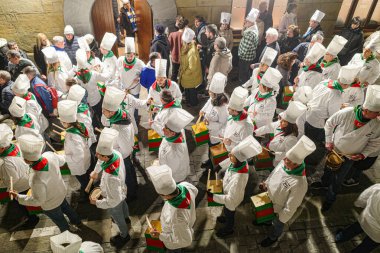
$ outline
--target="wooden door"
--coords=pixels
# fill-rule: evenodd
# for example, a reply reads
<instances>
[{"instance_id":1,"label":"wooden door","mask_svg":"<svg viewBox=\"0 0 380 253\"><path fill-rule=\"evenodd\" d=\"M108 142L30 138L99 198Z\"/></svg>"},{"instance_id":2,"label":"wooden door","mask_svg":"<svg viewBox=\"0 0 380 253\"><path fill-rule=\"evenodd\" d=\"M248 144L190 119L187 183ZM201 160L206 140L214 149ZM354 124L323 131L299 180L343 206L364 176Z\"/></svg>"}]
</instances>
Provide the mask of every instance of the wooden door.
<instances>
[{"instance_id":1,"label":"wooden door","mask_svg":"<svg viewBox=\"0 0 380 253\"><path fill-rule=\"evenodd\" d=\"M140 59L147 63L149 59L150 48L151 42L153 38L153 21L152 10L147 0L135 0L134 3L137 21L138 31L137 35L138 53Z\"/></svg>"},{"instance_id":2,"label":"wooden door","mask_svg":"<svg viewBox=\"0 0 380 253\"><path fill-rule=\"evenodd\" d=\"M110 32L116 34L112 4L112 0L96 0L92 8L92 19L94 31L94 36L97 42L100 44L104 35L106 32ZM117 41L112 49L112 50L117 57L118 55Z\"/></svg>"}]
</instances>

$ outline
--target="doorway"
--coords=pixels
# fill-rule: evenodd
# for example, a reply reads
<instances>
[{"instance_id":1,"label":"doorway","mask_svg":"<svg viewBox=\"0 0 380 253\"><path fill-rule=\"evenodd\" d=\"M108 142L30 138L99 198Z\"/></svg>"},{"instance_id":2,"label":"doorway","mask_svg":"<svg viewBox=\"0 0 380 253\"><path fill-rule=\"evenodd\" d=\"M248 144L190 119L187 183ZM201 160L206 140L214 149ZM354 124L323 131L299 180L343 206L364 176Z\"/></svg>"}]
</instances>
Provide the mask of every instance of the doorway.
<instances>
[{"instance_id":1,"label":"doorway","mask_svg":"<svg viewBox=\"0 0 380 253\"><path fill-rule=\"evenodd\" d=\"M137 21L138 31L137 35L138 53L140 59L146 63L149 61L150 48L153 37L153 19L152 10L147 0L134 0L134 3Z\"/></svg>"}]
</instances>

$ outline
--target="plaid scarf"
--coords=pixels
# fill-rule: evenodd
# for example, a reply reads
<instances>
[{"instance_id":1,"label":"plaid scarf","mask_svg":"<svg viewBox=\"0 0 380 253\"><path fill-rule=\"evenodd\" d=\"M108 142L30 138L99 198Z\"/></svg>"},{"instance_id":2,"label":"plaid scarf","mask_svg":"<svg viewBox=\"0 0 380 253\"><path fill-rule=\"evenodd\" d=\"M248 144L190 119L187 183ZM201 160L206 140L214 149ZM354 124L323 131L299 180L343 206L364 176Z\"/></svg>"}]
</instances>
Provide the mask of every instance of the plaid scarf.
<instances>
[{"instance_id":1,"label":"plaid scarf","mask_svg":"<svg viewBox=\"0 0 380 253\"><path fill-rule=\"evenodd\" d=\"M88 69L87 68L85 69L81 69L80 71L76 72L76 77L84 83L88 83L90 80L92 76L92 72Z\"/></svg>"},{"instance_id":2,"label":"plaid scarf","mask_svg":"<svg viewBox=\"0 0 380 253\"><path fill-rule=\"evenodd\" d=\"M230 171L241 174L245 174L249 172L249 170L248 165L246 161L244 161L242 165L239 167L233 167L235 166L231 163L228 169L228 171Z\"/></svg>"},{"instance_id":3,"label":"plaid scarf","mask_svg":"<svg viewBox=\"0 0 380 253\"><path fill-rule=\"evenodd\" d=\"M14 144L10 144L10 147L6 150L3 151L0 155L0 157L20 157L21 155L19 148L15 145Z\"/></svg>"},{"instance_id":4,"label":"plaid scarf","mask_svg":"<svg viewBox=\"0 0 380 253\"><path fill-rule=\"evenodd\" d=\"M337 57L335 58L331 61L330 62L326 62L325 60L322 61L320 65L322 68L326 68L334 64L339 62L339 60Z\"/></svg>"},{"instance_id":5,"label":"plaid scarf","mask_svg":"<svg viewBox=\"0 0 380 253\"><path fill-rule=\"evenodd\" d=\"M134 10L131 6L130 8L127 12L127 15L132 27L132 31L134 32L137 31L136 19L136 15Z\"/></svg>"},{"instance_id":6,"label":"plaid scarf","mask_svg":"<svg viewBox=\"0 0 380 253\"><path fill-rule=\"evenodd\" d=\"M238 114L239 115L234 116L230 115L232 116L229 116L228 121L230 120L237 121L241 121L245 120L248 116L247 112L248 111L244 110L243 111Z\"/></svg>"},{"instance_id":7,"label":"plaid scarf","mask_svg":"<svg viewBox=\"0 0 380 253\"><path fill-rule=\"evenodd\" d=\"M176 208L183 209L190 209L191 203L191 196L187 188L181 185L177 185L178 190L179 188L180 193L179 195L172 199L168 200L168 203L174 207Z\"/></svg>"},{"instance_id":8,"label":"plaid scarf","mask_svg":"<svg viewBox=\"0 0 380 253\"><path fill-rule=\"evenodd\" d=\"M18 123L19 126L22 126L28 128L35 129L35 126L33 120L29 115L25 113L24 115Z\"/></svg>"},{"instance_id":9,"label":"plaid scarf","mask_svg":"<svg viewBox=\"0 0 380 253\"><path fill-rule=\"evenodd\" d=\"M114 151L112 155L112 157L109 161L105 162L104 161L101 165L102 170L109 174L117 176L119 172L120 166L120 158Z\"/></svg>"},{"instance_id":10,"label":"plaid scarf","mask_svg":"<svg viewBox=\"0 0 380 253\"><path fill-rule=\"evenodd\" d=\"M304 161L300 166L292 170L287 169L284 165L283 168L283 169L288 175L305 176L306 176L305 165Z\"/></svg>"},{"instance_id":11,"label":"plaid scarf","mask_svg":"<svg viewBox=\"0 0 380 253\"><path fill-rule=\"evenodd\" d=\"M337 90L341 92L343 92L343 88L342 87L339 83L339 82L335 80L336 81L334 81L330 79L328 82L324 82L323 85L331 89L333 89Z\"/></svg>"},{"instance_id":12,"label":"plaid scarf","mask_svg":"<svg viewBox=\"0 0 380 253\"><path fill-rule=\"evenodd\" d=\"M136 57L134 58L132 62L128 62L125 56L123 63L124 70L127 72L133 68L137 60L136 61Z\"/></svg>"},{"instance_id":13,"label":"plaid scarf","mask_svg":"<svg viewBox=\"0 0 380 253\"><path fill-rule=\"evenodd\" d=\"M31 168L36 171L48 171L49 166L48 165L48 160L44 157L42 157L36 161L33 164L32 162Z\"/></svg>"},{"instance_id":14,"label":"plaid scarf","mask_svg":"<svg viewBox=\"0 0 380 253\"><path fill-rule=\"evenodd\" d=\"M366 124L371 120L369 119L365 119L363 118L362 109L361 105L359 105L354 108L355 117L354 124L354 129L358 129L365 125Z\"/></svg>"}]
</instances>

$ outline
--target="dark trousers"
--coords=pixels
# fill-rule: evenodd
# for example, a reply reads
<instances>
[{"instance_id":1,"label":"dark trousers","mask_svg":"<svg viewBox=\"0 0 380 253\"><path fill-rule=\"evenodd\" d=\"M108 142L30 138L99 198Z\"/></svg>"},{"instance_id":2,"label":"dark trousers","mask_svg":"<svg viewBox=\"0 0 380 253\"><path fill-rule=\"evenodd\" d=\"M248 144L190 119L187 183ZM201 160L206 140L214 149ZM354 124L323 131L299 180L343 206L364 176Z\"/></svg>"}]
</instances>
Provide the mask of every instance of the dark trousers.
<instances>
[{"instance_id":1,"label":"dark trousers","mask_svg":"<svg viewBox=\"0 0 380 253\"><path fill-rule=\"evenodd\" d=\"M251 61L247 61L239 59L239 67L238 65L239 70L239 74L238 76L240 84L243 84L248 81L251 75L251 68L250 70Z\"/></svg>"},{"instance_id":2,"label":"dark trousers","mask_svg":"<svg viewBox=\"0 0 380 253\"><path fill-rule=\"evenodd\" d=\"M359 181L361 175L364 170L367 170L371 168L376 161L378 157L377 156L375 157L368 157L364 159L359 161L355 161L351 169L347 175L346 178L347 179L353 178L355 181Z\"/></svg>"},{"instance_id":3,"label":"dark trousers","mask_svg":"<svg viewBox=\"0 0 380 253\"><path fill-rule=\"evenodd\" d=\"M271 240L276 240L280 237L283 232L283 229L285 224L280 221L277 215L274 220L272 222L272 227L271 232L269 236Z\"/></svg>"},{"instance_id":4,"label":"dark trousers","mask_svg":"<svg viewBox=\"0 0 380 253\"><path fill-rule=\"evenodd\" d=\"M374 241L370 238L367 235L362 242L362 243L357 246L356 248L351 251L353 253L357 253L370 252L379 246L380 244ZM359 223L355 221L355 223L351 225L345 229L341 232L343 236L342 240L346 241L351 239L357 235L362 233L364 232Z\"/></svg>"},{"instance_id":5,"label":"dark trousers","mask_svg":"<svg viewBox=\"0 0 380 253\"><path fill-rule=\"evenodd\" d=\"M135 108L134 113L134 117L137 125L139 125L138 110L139 109ZM135 98L139 99L139 94L134 95L132 94Z\"/></svg>"},{"instance_id":6,"label":"dark trousers","mask_svg":"<svg viewBox=\"0 0 380 253\"><path fill-rule=\"evenodd\" d=\"M185 88L185 95L187 103L189 103L190 106L197 106L198 104L197 90L194 88Z\"/></svg>"},{"instance_id":7,"label":"dark trousers","mask_svg":"<svg viewBox=\"0 0 380 253\"><path fill-rule=\"evenodd\" d=\"M15 201L16 205L21 212L24 218L25 217L29 219L36 219L37 217L37 216L33 214L34 215L30 215L26 207L26 206L19 204L19 202L17 201ZM24 191L19 193L19 194L26 195L28 191L28 190Z\"/></svg>"},{"instance_id":8,"label":"dark trousers","mask_svg":"<svg viewBox=\"0 0 380 253\"><path fill-rule=\"evenodd\" d=\"M315 144L316 146L316 150L308 156L307 156L305 160L306 164L313 166L314 166L318 165L325 155L326 151L325 146L325 132L323 128L316 128L311 125L307 122L305 122L305 127L304 132L305 130L305 135L311 139Z\"/></svg>"},{"instance_id":9,"label":"dark trousers","mask_svg":"<svg viewBox=\"0 0 380 253\"><path fill-rule=\"evenodd\" d=\"M124 159L125 169L126 171L125 182L127 186L127 199L133 199L137 197L138 182L137 181L136 170L132 163L130 156L129 156Z\"/></svg>"},{"instance_id":10,"label":"dark trousers","mask_svg":"<svg viewBox=\"0 0 380 253\"><path fill-rule=\"evenodd\" d=\"M172 71L171 80L175 81L173 82L178 82L178 77L180 65L179 63L174 63L173 61L172 66Z\"/></svg>"},{"instance_id":11,"label":"dark trousers","mask_svg":"<svg viewBox=\"0 0 380 253\"><path fill-rule=\"evenodd\" d=\"M65 198L64 200L59 207L50 210L44 210L44 214L46 214L59 228L61 232L63 232L69 229L69 225L67 221L64 216L65 213L69 219L71 224L77 225L81 223L81 221L78 215L69 204L66 200Z\"/></svg>"},{"instance_id":12,"label":"dark trousers","mask_svg":"<svg viewBox=\"0 0 380 253\"><path fill-rule=\"evenodd\" d=\"M101 129L102 127L101 119L102 113L102 105L103 97L100 102L94 106L91 107L92 111L92 124L95 130L96 127L97 128Z\"/></svg>"},{"instance_id":13,"label":"dark trousers","mask_svg":"<svg viewBox=\"0 0 380 253\"><path fill-rule=\"evenodd\" d=\"M92 171L91 165L90 167L86 172L85 174L81 175L77 175L75 176L79 182L81 186L81 191L84 191L88 184L90 179L90 174Z\"/></svg>"},{"instance_id":14,"label":"dark trousers","mask_svg":"<svg viewBox=\"0 0 380 253\"><path fill-rule=\"evenodd\" d=\"M224 229L228 231L232 231L234 227L235 215L235 211L232 211L224 207L223 210L226 220L225 226Z\"/></svg>"}]
</instances>

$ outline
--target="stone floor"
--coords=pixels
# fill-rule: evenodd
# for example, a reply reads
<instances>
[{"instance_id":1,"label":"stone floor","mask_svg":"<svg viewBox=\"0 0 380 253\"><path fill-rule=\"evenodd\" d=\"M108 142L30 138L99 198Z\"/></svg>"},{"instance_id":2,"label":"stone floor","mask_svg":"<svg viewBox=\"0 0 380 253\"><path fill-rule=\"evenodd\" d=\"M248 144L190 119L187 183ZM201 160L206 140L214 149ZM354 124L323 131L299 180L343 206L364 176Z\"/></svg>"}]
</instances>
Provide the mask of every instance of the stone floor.
<instances>
[{"instance_id":1,"label":"stone floor","mask_svg":"<svg viewBox=\"0 0 380 253\"><path fill-rule=\"evenodd\" d=\"M258 192L258 183L267 176L269 172L256 172L251 168L247 191L246 198L237 210L234 236L226 239L218 239L213 232L220 227L216 223L216 218L221 212L221 207L207 207L205 190L206 176L200 165L207 155L207 146L196 147L190 133L190 125L186 132L190 155L191 165L191 174L188 180L198 187L199 191L197 198L197 220L194 228L195 232L193 243L185 252L215 253L220 252L236 252L240 253L249 252L348 252L361 242L362 236L356 237L351 241L338 245L334 243L334 234L337 229L344 227L354 222L361 210L352 206L358 194L374 182L380 182L380 161L362 177L361 183L358 187L346 188L339 196L336 203L326 216L321 214L320 209L323 192L313 191L308 192L302 205L286 227L284 234L275 246L265 249L260 247L259 243L269 231L269 227L252 225L253 215L249 197ZM101 242L106 252L146 252L144 234L146 227L145 216L148 215L150 219L159 219L160 213L163 203L160 197L156 194L152 185L147 178L144 168L149 167L157 155L147 151L147 130L141 127L139 131L141 152L140 159L142 167L138 169L139 193L139 199L129 204L132 223L130 233L133 239L122 249L117 251L109 243L110 236L117 233L117 229L106 212L87 203L78 203L78 197L76 191L79 185L74 177L64 176L69 189L67 197L80 215L86 225L79 235L85 240ZM19 216L14 211L14 202L0 208L0 252L51 252L50 247L49 237L59 232L57 228L45 215L40 215L41 219L35 230L8 232L16 224ZM142 122L147 121L146 113L142 112ZM200 108L188 109L195 114ZM229 91L234 87L228 86Z\"/></svg>"}]
</instances>

